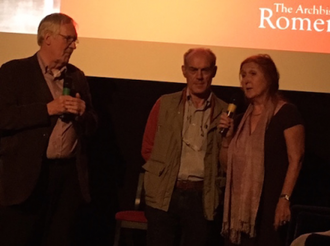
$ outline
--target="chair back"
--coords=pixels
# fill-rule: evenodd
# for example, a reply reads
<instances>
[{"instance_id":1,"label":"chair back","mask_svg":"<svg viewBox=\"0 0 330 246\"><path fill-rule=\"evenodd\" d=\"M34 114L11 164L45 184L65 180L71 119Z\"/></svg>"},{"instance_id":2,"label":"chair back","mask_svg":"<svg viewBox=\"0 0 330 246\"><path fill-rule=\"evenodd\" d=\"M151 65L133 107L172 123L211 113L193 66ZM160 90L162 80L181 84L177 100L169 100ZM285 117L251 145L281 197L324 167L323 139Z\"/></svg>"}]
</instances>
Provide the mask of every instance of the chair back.
<instances>
[{"instance_id":1,"label":"chair back","mask_svg":"<svg viewBox=\"0 0 330 246\"><path fill-rule=\"evenodd\" d=\"M301 235L306 233L319 232L330 230L330 208L326 207L306 205L294 205L291 209L291 220L289 224L288 232L287 237L287 245L290 245L292 241Z\"/></svg>"}]
</instances>

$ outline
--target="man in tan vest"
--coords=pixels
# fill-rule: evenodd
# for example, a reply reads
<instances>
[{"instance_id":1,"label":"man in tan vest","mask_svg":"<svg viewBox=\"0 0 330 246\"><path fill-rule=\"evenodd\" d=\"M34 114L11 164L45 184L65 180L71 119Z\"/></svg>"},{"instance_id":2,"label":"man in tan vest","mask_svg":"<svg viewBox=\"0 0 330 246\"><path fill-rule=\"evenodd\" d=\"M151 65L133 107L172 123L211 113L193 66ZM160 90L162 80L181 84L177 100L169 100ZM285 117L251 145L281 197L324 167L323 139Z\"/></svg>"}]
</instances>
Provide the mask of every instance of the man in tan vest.
<instances>
[{"instance_id":1,"label":"man in tan vest","mask_svg":"<svg viewBox=\"0 0 330 246\"><path fill-rule=\"evenodd\" d=\"M146 162L143 167L145 171L145 186L146 216L148 220L147 242L148 246L172 246L176 245L191 246L219 245L219 242L212 241L216 237L220 237L220 230L217 226L217 217L222 201L222 194L224 183L224 171L221 167L219 160L219 155L222 137L217 128L220 114L227 109L227 104L215 96L211 90L212 79L217 74L216 57L211 50L202 48L189 49L184 56L183 74L187 82L187 87L181 92L165 95L159 98L151 110L146 126L142 146L142 155Z\"/></svg>"}]
</instances>

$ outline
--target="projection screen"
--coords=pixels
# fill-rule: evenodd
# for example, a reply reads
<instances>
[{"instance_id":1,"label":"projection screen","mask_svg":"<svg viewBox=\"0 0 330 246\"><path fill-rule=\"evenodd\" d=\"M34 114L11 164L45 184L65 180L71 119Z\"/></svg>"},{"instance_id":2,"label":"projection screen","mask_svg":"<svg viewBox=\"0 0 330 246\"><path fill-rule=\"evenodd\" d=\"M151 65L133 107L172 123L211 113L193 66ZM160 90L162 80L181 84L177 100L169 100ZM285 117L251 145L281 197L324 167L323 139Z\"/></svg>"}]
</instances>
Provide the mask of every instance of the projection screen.
<instances>
[{"instance_id":1,"label":"projection screen","mask_svg":"<svg viewBox=\"0 0 330 246\"><path fill-rule=\"evenodd\" d=\"M213 83L217 85L239 86L238 71L240 63L246 57L254 54L267 53L273 58L280 72L280 89L287 90L321 92L330 93L330 6L327 0L311 1L313 0L282 1L260 0L251 1L237 0L128 0L101 0L95 1L79 0L0 0L0 64L12 59L29 56L37 51L36 35L38 23L46 14L59 11L67 14L74 18L78 25L77 27L80 43L70 61L79 67L89 76L170 82L184 82L180 67L183 61L183 55L186 50L193 47L207 47L212 49L217 56L218 73Z\"/></svg>"}]
</instances>

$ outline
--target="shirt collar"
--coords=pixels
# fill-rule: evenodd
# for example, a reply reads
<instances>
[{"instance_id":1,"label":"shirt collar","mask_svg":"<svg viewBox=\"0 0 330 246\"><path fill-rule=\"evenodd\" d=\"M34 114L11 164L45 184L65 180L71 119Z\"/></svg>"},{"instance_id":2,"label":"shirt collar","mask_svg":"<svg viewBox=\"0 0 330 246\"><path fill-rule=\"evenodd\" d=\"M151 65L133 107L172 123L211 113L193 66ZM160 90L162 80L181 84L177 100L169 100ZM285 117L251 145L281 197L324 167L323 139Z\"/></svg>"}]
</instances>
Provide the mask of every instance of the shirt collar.
<instances>
[{"instance_id":1,"label":"shirt collar","mask_svg":"<svg viewBox=\"0 0 330 246\"><path fill-rule=\"evenodd\" d=\"M213 93L211 91L210 94L206 100L205 99L203 106L204 104L204 109L205 109L209 107L210 107L211 103L211 101ZM186 93L186 99L188 103L192 103L191 98L190 92L189 88L187 88Z\"/></svg>"},{"instance_id":2,"label":"shirt collar","mask_svg":"<svg viewBox=\"0 0 330 246\"><path fill-rule=\"evenodd\" d=\"M44 74L49 74L53 76L55 78L61 78L63 74L67 71L67 67L65 66L60 69L55 69L57 68L51 69L50 69L48 65L46 65L39 53L38 51L37 55L38 61L40 66L43 73Z\"/></svg>"}]
</instances>

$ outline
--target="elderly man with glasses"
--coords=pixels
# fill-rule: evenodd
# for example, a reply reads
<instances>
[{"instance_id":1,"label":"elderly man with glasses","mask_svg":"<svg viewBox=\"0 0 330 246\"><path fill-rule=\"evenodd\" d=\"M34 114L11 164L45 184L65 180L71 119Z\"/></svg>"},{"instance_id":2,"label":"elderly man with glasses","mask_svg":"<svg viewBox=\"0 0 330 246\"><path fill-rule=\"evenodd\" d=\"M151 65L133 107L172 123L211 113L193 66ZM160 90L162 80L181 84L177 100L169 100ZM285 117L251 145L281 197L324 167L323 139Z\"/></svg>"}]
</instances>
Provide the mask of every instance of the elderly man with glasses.
<instances>
[{"instance_id":1,"label":"elderly man with glasses","mask_svg":"<svg viewBox=\"0 0 330 246\"><path fill-rule=\"evenodd\" d=\"M0 69L0 199L0 245L72 245L72 236L75 214L80 206L90 200L88 185L86 146L86 138L96 130L96 115L91 104L91 98L86 78L81 70L69 63L70 56L76 48L77 36L74 19L64 14L56 13L47 16L40 22L38 30L38 44L40 48L36 54L28 58L10 61L2 65Z\"/></svg>"}]
</instances>

